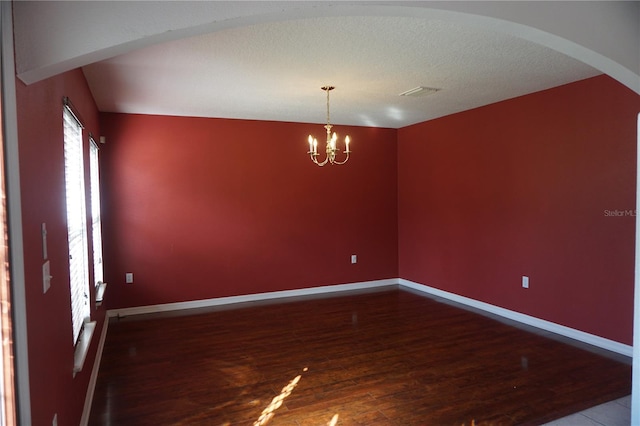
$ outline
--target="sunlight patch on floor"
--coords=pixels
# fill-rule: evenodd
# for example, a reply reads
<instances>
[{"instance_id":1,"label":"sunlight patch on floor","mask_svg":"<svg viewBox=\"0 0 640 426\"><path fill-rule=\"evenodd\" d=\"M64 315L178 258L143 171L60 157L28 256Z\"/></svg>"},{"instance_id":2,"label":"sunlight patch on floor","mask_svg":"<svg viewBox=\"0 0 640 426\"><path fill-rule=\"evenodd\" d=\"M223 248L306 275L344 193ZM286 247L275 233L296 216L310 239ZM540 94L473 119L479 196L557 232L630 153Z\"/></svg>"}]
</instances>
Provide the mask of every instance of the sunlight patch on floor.
<instances>
[{"instance_id":1,"label":"sunlight patch on floor","mask_svg":"<svg viewBox=\"0 0 640 426\"><path fill-rule=\"evenodd\" d=\"M280 394L274 397L271 402L262 412L259 418L254 422L253 426L263 426L267 424L272 418L275 414L275 411L281 406L283 402L291 393L297 385L303 375L298 375L293 379L281 390ZM305 367L302 372L306 372L309 368Z\"/></svg>"},{"instance_id":2,"label":"sunlight patch on floor","mask_svg":"<svg viewBox=\"0 0 640 426\"><path fill-rule=\"evenodd\" d=\"M275 415L275 411L280 407L281 407L284 401L293 391L302 377L302 373L292 379L281 391L278 395L274 397L270 403L262 412L259 418L253 424L253 426L263 426L268 424ZM327 426L335 426L340 416L336 413L327 424ZM305 367L302 372L307 372L309 368Z\"/></svg>"}]
</instances>

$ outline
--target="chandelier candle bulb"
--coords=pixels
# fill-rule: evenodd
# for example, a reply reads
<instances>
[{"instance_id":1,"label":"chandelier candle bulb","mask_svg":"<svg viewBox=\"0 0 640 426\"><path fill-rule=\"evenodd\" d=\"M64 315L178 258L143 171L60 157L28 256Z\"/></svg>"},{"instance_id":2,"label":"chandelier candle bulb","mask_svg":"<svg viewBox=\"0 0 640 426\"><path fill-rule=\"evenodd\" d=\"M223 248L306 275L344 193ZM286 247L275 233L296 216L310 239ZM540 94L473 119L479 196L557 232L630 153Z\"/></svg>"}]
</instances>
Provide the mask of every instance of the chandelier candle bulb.
<instances>
[{"instance_id":1,"label":"chandelier candle bulb","mask_svg":"<svg viewBox=\"0 0 640 426\"><path fill-rule=\"evenodd\" d=\"M310 134L308 139L309 147L309 153L312 153L313 151L313 139L311 135Z\"/></svg>"}]
</instances>

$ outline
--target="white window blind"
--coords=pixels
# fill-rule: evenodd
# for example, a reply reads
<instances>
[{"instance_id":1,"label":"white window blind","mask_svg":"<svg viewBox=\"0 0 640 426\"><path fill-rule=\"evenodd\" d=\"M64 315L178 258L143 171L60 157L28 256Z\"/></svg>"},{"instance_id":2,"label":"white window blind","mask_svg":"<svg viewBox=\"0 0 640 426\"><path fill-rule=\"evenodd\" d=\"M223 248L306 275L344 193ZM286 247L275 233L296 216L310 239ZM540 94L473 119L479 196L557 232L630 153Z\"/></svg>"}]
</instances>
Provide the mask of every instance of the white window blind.
<instances>
[{"instance_id":1,"label":"white window blind","mask_svg":"<svg viewBox=\"0 0 640 426\"><path fill-rule=\"evenodd\" d=\"M90 315L89 294L88 253L85 194L84 181L82 125L65 102L63 111L66 200L69 253L70 281L73 335L73 343L77 343L84 322Z\"/></svg>"},{"instance_id":2,"label":"white window blind","mask_svg":"<svg viewBox=\"0 0 640 426\"><path fill-rule=\"evenodd\" d=\"M101 226L100 197L98 147L95 141L91 137L90 142L90 181L91 211L92 225L94 277L96 289L104 280L104 276L102 247ZM96 300L98 303L100 300Z\"/></svg>"}]
</instances>

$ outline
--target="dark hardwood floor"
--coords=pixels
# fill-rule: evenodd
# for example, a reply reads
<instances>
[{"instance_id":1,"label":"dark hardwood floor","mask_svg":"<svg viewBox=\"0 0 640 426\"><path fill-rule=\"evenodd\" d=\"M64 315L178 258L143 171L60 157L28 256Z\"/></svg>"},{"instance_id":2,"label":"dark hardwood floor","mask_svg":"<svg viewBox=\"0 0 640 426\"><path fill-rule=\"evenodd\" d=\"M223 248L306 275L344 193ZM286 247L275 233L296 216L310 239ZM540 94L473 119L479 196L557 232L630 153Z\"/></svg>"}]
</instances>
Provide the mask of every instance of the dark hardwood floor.
<instances>
[{"instance_id":1,"label":"dark hardwood floor","mask_svg":"<svg viewBox=\"0 0 640 426\"><path fill-rule=\"evenodd\" d=\"M481 315L405 291L391 289L379 292L221 309L190 315L151 315L110 320L89 425L365 425L486 425L539 424L631 393L631 366L626 362L552 339Z\"/></svg>"}]
</instances>

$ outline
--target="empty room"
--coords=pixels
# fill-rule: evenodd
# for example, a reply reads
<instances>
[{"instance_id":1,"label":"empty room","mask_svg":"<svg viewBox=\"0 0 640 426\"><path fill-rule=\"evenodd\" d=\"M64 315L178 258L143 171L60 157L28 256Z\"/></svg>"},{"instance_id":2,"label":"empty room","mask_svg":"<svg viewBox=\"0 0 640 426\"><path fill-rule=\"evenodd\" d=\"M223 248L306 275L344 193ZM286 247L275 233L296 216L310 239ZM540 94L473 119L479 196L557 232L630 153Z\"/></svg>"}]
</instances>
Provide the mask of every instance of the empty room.
<instances>
[{"instance_id":1,"label":"empty room","mask_svg":"<svg viewBox=\"0 0 640 426\"><path fill-rule=\"evenodd\" d=\"M446 2L21 1L0 3L2 25L3 217L6 269L0 281L3 380L2 425L391 425L640 424L640 410L632 382L635 305L637 144L640 103L640 2Z\"/></svg>"}]
</instances>

